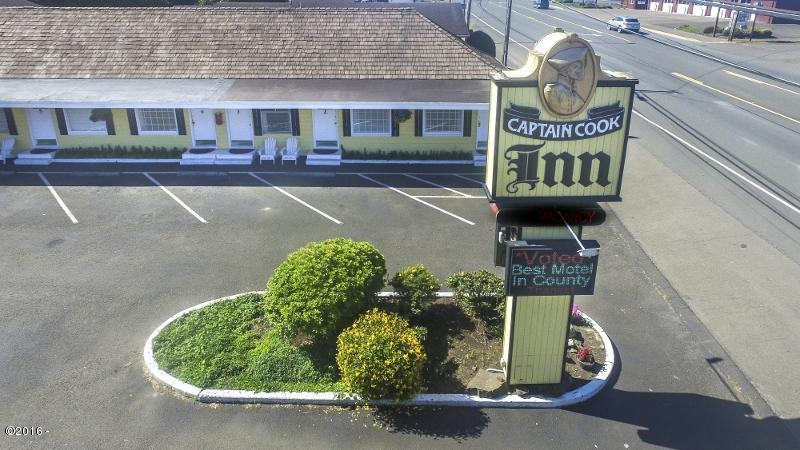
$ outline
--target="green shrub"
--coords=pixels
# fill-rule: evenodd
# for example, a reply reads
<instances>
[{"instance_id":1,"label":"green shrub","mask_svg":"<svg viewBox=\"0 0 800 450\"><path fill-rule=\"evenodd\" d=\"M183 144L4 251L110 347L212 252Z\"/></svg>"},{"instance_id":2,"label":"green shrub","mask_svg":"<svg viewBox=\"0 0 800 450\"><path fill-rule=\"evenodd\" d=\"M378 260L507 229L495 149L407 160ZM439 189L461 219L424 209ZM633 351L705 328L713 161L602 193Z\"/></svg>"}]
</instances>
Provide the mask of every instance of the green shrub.
<instances>
[{"instance_id":1,"label":"green shrub","mask_svg":"<svg viewBox=\"0 0 800 450\"><path fill-rule=\"evenodd\" d=\"M401 316L373 309L358 319L354 324L339 335L337 346L337 362L341 375L341 381L346 391L357 394L366 400L379 399L408 399L423 389L423 370L427 356L417 334Z\"/></svg>"},{"instance_id":2,"label":"green shrub","mask_svg":"<svg viewBox=\"0 0 800 450\"><path fill-rule=\"evenodd\" d=\"M491 334L497 334L502 327L505 303L504 283L501 278L485 270L481 270L473 272L460 272L450 275L447 280L447 284L453 291L453 299L465 313L484 322Z\"/></svg>"},{"instance_id":3,"label":"green shrub","mask_svg":"<svg viewBox=\"0 0 800 450\"><path fill-rule=\"evenodd\" d=\"M351 150L343 148L342 158L349 160L370 160L374 159L381 160L468 160L473 158L473 151L444 150L418 150L414 151L406 150L369 150L365 149L361 150Z\"/></svg>"},{"instance_id":4,"label":"green shrub","mask_svg":"<svg viewBox=\"0 0 800 450\"><path fill-rule=\"evenodd\" d=\"M261 308L262 296L257 294L245 294L237 298L221 302L196 311L178 319L162 330L153 343L154 358L161 369L186 382L202 388L213 386L220 379L234 376L247 366L248 352L256 345L257 337L250 332L253 326L264 315Z\"/></svg>"},{"instance_id":5,"label":"green shrub","mask_svg":"<svg viewBox=\"0 0 800 450\"><path fill-rule=\"evenodd\" d=\"M274 330L269 330L248 354L247 366L243 372L243 376L239 377L239 386L245 386L250 390L260 390L267 391L286 390L288 385L299 385L306 386L306 390L312 390L316 391L328 389L335 384L334 379L334 371L324 367L318 368L316 363L312 356L305 351L293 345Z\"/></svg>"},{"instance_id":6,"label":"green shrub","mask_svg":"<svg viewBox=\"0 0 800 450\"><path fill-rule=\"evenodd\" d=\"M286 335L295 335L303 333L316 338L331 338L348 325L361 313L375 303L378 291L382 289L386 272L384 257L371 243L338 238L327 240L320 243L311 243L290 254L285 261L278 266L266 285L265 308L267 316L273 325Z\"/></svg>"},{"instance_id":7,"label":"green shrub","mask_svg":"<svg viewBox=\"0 0 800 450\"><path fill-rule=\"evenodd\" d=\"M395 274L389 283L394 289L398 296L399 301L398 306L398 312L403 316L408 317L420 314L427 305L436 299L436 294L441 286L439 282L429 269L421 264L406 268Z\"/></svg>"}]
</instances>

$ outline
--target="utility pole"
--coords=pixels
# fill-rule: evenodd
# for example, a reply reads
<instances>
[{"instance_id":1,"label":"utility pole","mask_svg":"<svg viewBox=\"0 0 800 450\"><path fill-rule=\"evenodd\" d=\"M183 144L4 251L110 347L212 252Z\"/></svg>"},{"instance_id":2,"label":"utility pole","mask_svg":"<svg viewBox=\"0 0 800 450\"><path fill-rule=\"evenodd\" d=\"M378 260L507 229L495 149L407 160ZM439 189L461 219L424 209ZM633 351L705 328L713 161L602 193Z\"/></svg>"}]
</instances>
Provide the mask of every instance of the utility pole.
<instances>
[{"instance_id":1,"label":"utility pole","mask_svg":"<svg viewBox=\"0 0 800 450\"><path fill-rule=\"evenodd\" d=\"M716 36L719 20L721 10L722 9L718 7L717 9L717 13L713 32L712 37L715 37Z\"/></svg>"},{"instance_id":2,"label":"utility pole","mask_svg":"<svg viewBox=\"0 0 800 450\"><path fill-rule=\"evenodd\" d=\"M466 24L469 31L471 16L471 10L472 0L467 0L466 15Z\"/></svg>"},{"instance_id":3,"label":"utility pole","mask_svg":"<svg viewBox=\"0 0 800 450\"><path fill-rule=\"evenodd\" d=\"M511 24L512 0L507 0L507 5L506 24L504 42L503 55L503 59L502 63L506 66L508 66L508 53L510 36Z\"/></svg>"}]
</instances>

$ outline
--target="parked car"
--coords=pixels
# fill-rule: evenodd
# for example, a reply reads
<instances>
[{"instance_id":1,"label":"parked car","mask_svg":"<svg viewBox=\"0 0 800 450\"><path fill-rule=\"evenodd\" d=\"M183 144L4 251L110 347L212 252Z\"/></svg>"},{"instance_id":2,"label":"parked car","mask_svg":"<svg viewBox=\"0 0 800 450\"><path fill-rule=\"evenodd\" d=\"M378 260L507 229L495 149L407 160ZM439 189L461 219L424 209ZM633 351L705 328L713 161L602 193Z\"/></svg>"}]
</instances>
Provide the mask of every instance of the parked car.
<instances>
[{"instance_id":1,"label":"parked car","mask_svg":"<svg viewBox=\"0 0 800 450\"><path fill-rule=\"evenodd\" d=\"M624 31L639 32L640 28L640 24L637 18L629 17L617 16L608 21L607 26L608 30L615 30L621 33Z\"/></svg>"}]
</instances>

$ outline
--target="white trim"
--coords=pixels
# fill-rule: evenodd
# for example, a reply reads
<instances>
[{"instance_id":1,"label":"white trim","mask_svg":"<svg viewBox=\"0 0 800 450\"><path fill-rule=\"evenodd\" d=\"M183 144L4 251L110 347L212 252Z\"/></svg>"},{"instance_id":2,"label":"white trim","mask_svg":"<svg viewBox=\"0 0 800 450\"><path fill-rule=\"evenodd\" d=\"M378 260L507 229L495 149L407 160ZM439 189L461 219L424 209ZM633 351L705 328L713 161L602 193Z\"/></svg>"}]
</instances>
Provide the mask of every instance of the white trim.
<instances>
[{"instance_id":1,"label":"white trim","mask_svg":"<svg viewBox=\"0 0 800 450\"><path fill-rule=\"evenodd\" d=\"M179 135L179 128L177 116L176 108L159 108L147 107L145 108L134 108L136 118L138 135L149 136L147 135L156 136L168 136ZM146 131L142 130L142 122L140 113L141 109L158 109L171 110L175 121L175 131Z\"/></svg>"},{"instance_id":2,"label":"white trim","mask_svg":"<svg viewBox=\"0 0 800 450\"><path fill-rule=\"evenodd\" d=\"M252 291L213 300L196 305L179 312L160 324L147 339L143 351L145 365L151 375L157 380L182 394L206 403L250 403L283 404L348 405L358 405L366 403L356 396L345 396L332 392L313 393L309 392L260 392L237 390L202 389L177 379L160 368L153 355L153 342L163 329L176 320L192 312L222 301L233 299L245 294L262 293L259 291ZM400 402L386 400L370 401L370 405L449 406L483 408L561 408L583 402L597 395L607 384L616 363L615 350L609 336L593 319L581 311L581 316L598 334L602 340L606 355L603 366L595 377L588 383L575 390L565 393L558 397L508 395L494 399L462 394L418 394L411 400ZM392 296L391 292L381 292L379 296Z\"/></svg>"},{"instance_id":3,"label":"white trim","mask_svg":"<svg viewBox=\"0 0 800 450\"><path fill-rule=\"evenodd\" d=\"M253 110L246 108L232 108L230 109L225 109L226 130L228 138L228 148L238 149L241 148L255 148L255 140L254 125L252 122L253 119L252 114ZM248 113L250 122L249 131L250 142L252 142L252 146L234 146L233 143L234 140L231 132L231 117L234 115L230 112L240 110L247 111L247 115ZM244 140L246 139L234 139L240 141Z\"/></svg>"},{"instance_id":4,"label":"white trim","mask_svg":"<svg viewBox=\"0 0 800 450\"><path fill-rule=\"evenodd\" d=\"M103 121L104 129L103 131L87 131L73 130L71 125L69 116L67 111L71 110L80 109L89 109L91 114L91 108L61 108L64 114L65 124L67 129L68 135L77 136L108 136L107 122Z\"/></svg>"},{"instance_id":5,"label":"white trim","mask_svg":"<svg viewBox=\"0 0 800 450\"><path fill-rule=\"evenodd\" d=\"M427 113L433 109L423 110L422 133L423 137L463 137L464 129L464 110L460 110L460 131L434 132L428 132L424 130L427 128ZM451 109L448 111L453 111L456 109ZM440 108L435 110L441 110Z\"/></svg>"},{"instance_id":6,"label":"white trim","mask_svg":"<svg viewBox=\"0 0 800 450\"><path fill-rule=\"evenodd\" d=\"M381 109L370 108L370 110L379 111L387 111L388 117L389 131L380 133L374 132L355 132L354 128L355 122L353 118L354 111L359 110L368 110L365 108L360 108L356 109L350 109L350 125L351 137L392 137L392 116L391 109L379 108Z\"/></svg>"},{"instance_id":7,"label":"white trim","mask_svg":"<svg viewBox=\"0 0 800 450\"><path fill-rule=\"evenodd\" d=\"M473 103L425 102L347 102L293 101L271 102L248 101L228 102L215 101L211 102L181 102L159 101L134 103L117 101L105 102L91 102L49 101L0 101L0 107L23 108L109 108L118 109L159 108L184 109L197 108L220 109L412 109L434 109L489 110L489 102Z\"/></svg>"},{"instance_id":8,"label":"white trim","mask_svg":"<svg viewBox=\"0 0 800 450\"><path fill-rule=\"evenodd\" d=\"M31 140L31 146L34 148L57 149L59 148L58 139L59 134L53 120L52 116L54 113L51 108L28 108L26 111L26 120L27 120L29 136ZM32 127L34 121L31 115L32 111L38 109L46 110L50 116L50 124L53 130L53 139L57 143L54 145L39 145L37 142L39 139L35 137Z\"/></svg>"}]
</instances>

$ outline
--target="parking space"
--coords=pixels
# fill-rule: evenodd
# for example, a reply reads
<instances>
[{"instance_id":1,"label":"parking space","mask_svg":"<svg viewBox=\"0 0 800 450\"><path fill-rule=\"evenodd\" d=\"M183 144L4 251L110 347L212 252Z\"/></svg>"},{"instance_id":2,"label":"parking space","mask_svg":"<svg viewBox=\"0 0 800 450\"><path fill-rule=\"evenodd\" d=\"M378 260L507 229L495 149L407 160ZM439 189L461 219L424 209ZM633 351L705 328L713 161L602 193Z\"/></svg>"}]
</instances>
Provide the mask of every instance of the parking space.
<instances>
[{"instance_id":1,"label":"parking space","mask_svg":"<svg viewBox=\"0 0 800 450\"><path fill-rule=\"evenodd\" d=\"M4 176L0 181L0 187L6 194L0 199L4 221L23 224L35 220L58 221L83 226L123 225L141 227L164 225L187 226L201 225L242 228L253 226L288 227L315 225L358 227L368 222L378 226L381 221L408 224L411 228L417 222L472 226L486 218L485 196L475 175L380 173L285 174L270 172L202 172L60 173L43 173L31 172Z\"/></svg>"}]
</instances>

